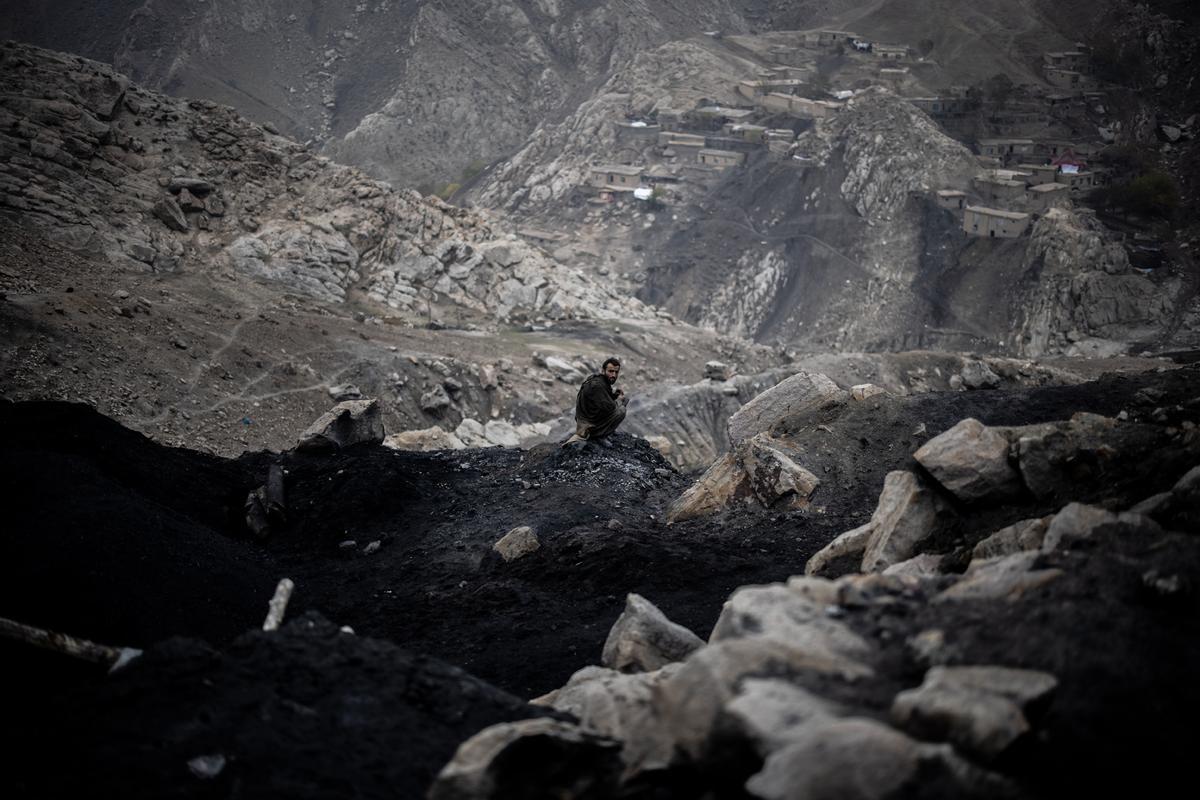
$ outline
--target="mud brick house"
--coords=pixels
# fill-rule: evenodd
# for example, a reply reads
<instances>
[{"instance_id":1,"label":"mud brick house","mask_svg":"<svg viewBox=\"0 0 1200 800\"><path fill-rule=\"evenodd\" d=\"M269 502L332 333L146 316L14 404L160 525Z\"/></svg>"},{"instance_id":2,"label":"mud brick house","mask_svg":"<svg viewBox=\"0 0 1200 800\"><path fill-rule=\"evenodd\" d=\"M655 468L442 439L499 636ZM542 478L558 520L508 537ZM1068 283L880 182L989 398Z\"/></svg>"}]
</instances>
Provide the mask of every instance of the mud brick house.
<instances>
[{"instance_id":1,"label":"mud brick house","mask_svg":"<svg viewBox=\"0 0 1200 800\"><path fill-rule=\"evenodd\" d=\"M623 141L645 139L656 139L662 128L660 124L641 121L622 121L615 123L618 141Z\"/></svg>"},{"instance_id":2,"label":"mud brick house","mask_svg":"<svg viewBox=\"0 0 1200 800\"><path fill-rule=\"evenodd\" d=\"M641 185L641 178L645 169L641 167L608 164L591 167L589 174L589 182L593 187L615 191L631 191Z\"/></svg>"},{"instance_id":3,"label":"mud brick house","mask_svg":"<svg viewBox=\"0 0 1200 800\"><path fill-rule=\"evenodd\" d=\"M1085 84L1084 77L1080 72L1073 70L1053 68L1047 68L1044 72L1047 82L1056 88L1068 90L1081 90Z\"/></svg>"},{"instance_id":4,"label":"mud brick house","mask_svg":"<svg viewBox=\"0 0 1200 800\"><path fill-rule=\"evenodd\" d=\"M894 61L906 59L908 55L908 47L905 45L889 45L876 43L872 45L872 51L875 56L883 60L890 60Z\"/></svg>"},{"instance_id":5,"label":"mud brick house","mask_svg":"<svg viewBox=\"0 0 1200 800\"><path fill-rule=\"evenodd\" d=\"M697 162L702 165L720 170L739 166L745 162L745 153L726 150L708 149L700 149L697 155Z\"/></svg>"},{"instance_id":6,"label":"mud brick house","mask_svg":"<svg viewBox=\"0 0 1200 800\"><path fill-rule=\"evenodd\" d=\"M1090 65L1090 58L1087 53L1077 50L1067 51L1047 52L1043 54L1044 69L1055 69L1084 72L1088 72Z\"/></svg>"},{"instance_id":7,"label":"mud brick house","mask_svg":"<svg viewBox=\"0 0 1200 800\"><path fill-rule=\"evenodd\" d=\"M1014 138L1001 138L997 139L980 139L977 144L980 155L1000 158L1006 163L1011 160L1030 156L1034 151L1035 144L1032 139Z\"/></svg>"},{"instance_id":8,"label":"mud brick house","mask_svg":"<svg viewBox=\"0 0 1200 800\"><path fill-rule=\"evenodd\" d=\"M1020 238L1029 228L1030 214L977 206L966 206L964 210L963 229L968 235L991 238Z\"/></svg>"},{"instance_id":9,"label":"mud brick house","mask_svg":"<svg viewBox=\"0 0 1200 800\"><path fill-rule=\"evenodd\" d=\"M938 206L944 209L955 211L960 211L964 209L967 195L964 191L944 189L936 191L935 198Z\"/></svg>"},{"instance_id":10,"label":"mud brick house","mask_svg":"<svg viewBox=\"0 0 1200 800\"><path fill-rule=\"evenodd\" d=\"M984 174L975 176L973 181L976 191L990 202L1005 203L1019 202L1024 199L1026 188L1025 182L1006 178L993 174Z\"/></svg>"},{"instance_id":11,"label":"mud brick house","mask_svg":"<svg viewBox=\"0 0 1200 800\"><path fill-rule=\"evenodd\" d=\"M1058 172L1058 167L1051 164L1042 164L1022 163L1016 165L1017 169L1021 172L1026 174L1025 181L1027 185L1032 186L1054 183Z\"/></svg>"},{"instance_id":12,"label":"mud brick house","mask_svg":"<svg viewBox=\"0 0 1200 800\"><path fill-rule=\"evenodd\" d=\"M1042 214L1051 208L1066 205L1069 199L1070 187L1064 184L1051 182L1030 186L1027 190L1027 206L1033 213Z\"/></svg>"}]
</instances>

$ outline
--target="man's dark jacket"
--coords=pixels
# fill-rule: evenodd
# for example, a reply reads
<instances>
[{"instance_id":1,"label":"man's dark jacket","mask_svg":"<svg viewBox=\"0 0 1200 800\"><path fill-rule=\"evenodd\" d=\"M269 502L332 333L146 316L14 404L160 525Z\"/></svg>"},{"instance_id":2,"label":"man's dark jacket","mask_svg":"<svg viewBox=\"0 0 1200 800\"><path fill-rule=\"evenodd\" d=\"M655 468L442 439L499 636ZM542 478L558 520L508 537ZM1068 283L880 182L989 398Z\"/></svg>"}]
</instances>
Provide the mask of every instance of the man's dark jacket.
<instances>
[{"instance_id":1,"label":"man's dark jacket","mask_svg":"<svg viewBox=\"0 0 1200 800\"><path fill-rule=\"evenodd\" d=\"M577 425L577 434L583 438L600 438L613 432L625 416L625 406L624 397L619 397L603 374L595 374L586 379L578 391L575 417Z\"/></svg>"}]
</instances>

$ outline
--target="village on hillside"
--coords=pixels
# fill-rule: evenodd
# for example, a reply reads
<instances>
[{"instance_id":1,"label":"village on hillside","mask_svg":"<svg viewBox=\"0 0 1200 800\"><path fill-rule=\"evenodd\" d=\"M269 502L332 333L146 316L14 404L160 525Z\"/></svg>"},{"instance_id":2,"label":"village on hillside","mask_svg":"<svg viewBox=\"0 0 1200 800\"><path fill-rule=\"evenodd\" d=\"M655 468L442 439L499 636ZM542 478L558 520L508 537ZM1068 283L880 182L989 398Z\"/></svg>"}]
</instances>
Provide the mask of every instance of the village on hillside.
<instances>
[{"instance_id":1,"label":"village on hillside","mask_svg":"<svg viewBox=\"0 0 1200 800\"><path fill-rule=\"evenodd\" d=\"M1095 162L1115 136L1105 125L1105 94L1094 77L1088 47L1078 43L1073 50L1043 53L1042 83L1017 84L1000 74L977 86L951 86L948 91L930 97L915 74L931 63L919 52L927 48L870 41L849 31L818 30L775 33L770 37L730 36L721 43L762 65L754 79L739 81L734 88L743 102L736 105L702 102L690 109L657 109L649 115L615 119L617 150L591 166L581 191L589 204L620 210L624 203L644 204L653 209L688 196L689 188L703 191L727 171L740 169L758 158L776 159L802 169L814 166L801 150L797 137L835 117L866 86L881 85L929 115L947 134L973 149L980 169L969 185L931 188L930 200L957 217L957 225L971 237L1014 238L1028 234L1034 219L1054 208L1066 207L1086 193L1115 179L1112 169ZM838 78L846 87L832 86L818 66L836 58ZM554 244L557 234L526 229L520 233L543 244Z\"/></svg>"}]
</instances>

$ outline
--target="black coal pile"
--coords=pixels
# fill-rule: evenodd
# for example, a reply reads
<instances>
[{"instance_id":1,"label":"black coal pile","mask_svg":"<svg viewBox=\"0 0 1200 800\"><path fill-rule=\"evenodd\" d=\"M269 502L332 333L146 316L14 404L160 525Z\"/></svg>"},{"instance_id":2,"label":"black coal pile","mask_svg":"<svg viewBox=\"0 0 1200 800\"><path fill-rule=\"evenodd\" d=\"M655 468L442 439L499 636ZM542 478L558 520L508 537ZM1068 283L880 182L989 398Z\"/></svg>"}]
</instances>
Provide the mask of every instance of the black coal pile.
<instances>
[{"instance_id":1,"label":"black coal pile","mask_svg":"<svg viewBox=\"0 0 1200 800\"><path fill-rule=\"evenodd\" d=\"M332 453L251 453L227 460L159 445L80 405L0 402L0 479L4 481L6 525L0 539L0 617L147 653L114 675L12 642L0 642L7 675L0 698L21 746L4 750L3 781L25 796L90 793L102 796L419 796L459 742L492 723L536 715L523 701L559 688L579 669L599 662L603 644L632 591L651 600L669 619L707 638L726 598L739 586L785 581L832 539L869 518L886 472L911 467L918 426L934 437L968 415L1003 426L1063 419L1082 409L1159 429L1172 442L1193 434L1200 386L1194 368L1111 378L1086 386L969 393L860 404L826 428L790 433L809 448L823 481L811 507L784 511L750 504L674 525L664 524L665 509L690 483L641 439L617 434L611 448L402 452L364 444ZM1055 755L1077 765L1096 752L1114 726L1150 724L1132 705L1144 697L1147 714L1193 708L1195 698L1179 689L1196 653L1188 648L1175 671L1158 670L1174 639L1193 640L1195 548L1147 549L1130 539L1095 562L1068 570L1053 601L952 607L902 600L853 612L846 622L879 646L871 659L882 681L856 701L870 713L920 676L905 642L928 628L979 632L955 637L964 660L1015 663L1056 673L1065 687L1045 726L1055 745L1016 765L1012 774L1052 771ZM245 526L245 500L275 468L283 473L287 517L260 541ZM1080 498L1104 500L1105 490L1135 502L1179 477L1140 472L1116 458ZM286 627L277 633L258 632L275 584L285 576L295 581ZM538 547L507 561L494 546L509 530L527 526ZM1057 508L988 510L985 521L1007 524L1007 515L1040 516ZM975 546L974 528L964 523L945 544L949 551ZM1166 742L1187 714L1180 711L1153 741ZM1183 588L1165 595L1150 572ZM1102 687L1093 705L1085 686Z\"/></svg>"},{"instance_id":2,"label":"black coal pile","mask_svg":"<svg viewBox=\"0 0 1200 800\"><path fill-rule=\"evenodd\" d=\"M73 690L40 697L36 704L16 702L21 714L8 716L6 723L23 732L4 780L23 797L419 797L462 740L490 724L549 714L440 661L410 653L390 643L356 636L311 612L274 632L251 632L237 638L221 652L196 639L173 638L163 642L104 680L94 676ZM69 769L55 769L55 755L69 758Z\"/></svg>"}]
</instances>

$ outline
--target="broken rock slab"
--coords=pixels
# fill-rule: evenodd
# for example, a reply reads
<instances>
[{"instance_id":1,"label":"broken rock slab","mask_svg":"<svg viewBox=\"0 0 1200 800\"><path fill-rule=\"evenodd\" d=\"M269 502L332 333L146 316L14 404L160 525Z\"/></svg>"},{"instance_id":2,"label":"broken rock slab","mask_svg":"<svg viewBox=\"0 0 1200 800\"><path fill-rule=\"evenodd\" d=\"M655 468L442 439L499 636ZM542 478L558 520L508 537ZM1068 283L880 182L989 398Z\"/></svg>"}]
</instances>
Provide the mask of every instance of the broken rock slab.
<instances>
[{"instance_id":1,"label":"broken rock slab","mask_svg":"<svg viewBox=\"0 0 1200 800\"><path fill-rule=\"evenodd\" d=\"M945 488L961 501L968 502L989 499L999 501L1016 495L1021 489L1020 474L1009 461L1009 440L1001 433L989 428L974 418L967 418L924 444L914 454L914 458Z\"/></svg>"},{"instance_id":2,"label":"broken rock slab","mask_svg":"<svg viewBox=\"0 0 1200 800\"><path fill-rule=\"evenodd\" d=\"M1055 580L1064 573L1058 568L1034 569L1035 563L1041 555L1036 551L1027 551L1004 557L971 562L962 580L935 596L935 602L957 601L1002 600L1013 602L1019 599L1027 592L1034 590Z\"/></svg>"},{"instance_id":3,"label":"broken rock slab","mask_svg":"<svg viewBox=\"0 0 1200 800\"><path fill-rule=\"evenodd\" d=\"M844 404L848 395L826 376L818 373L799 372L758 395L731 416L728 426L730 444L736 445L758 433L769 433L791 430Z\"/></svg>"},{"instance_id":4,"label":"broken rock slab","mask_svg":"<svg viewBox=\"0 0 1200 800\"><path fill-rule=\"evenodd\" d=\"M169 228L178 232L186 232L189 228L187 219L179 205L173 197L164 197L155 204L151 213Z\"/></svg>"},{"instance_id":5,"label":"broken rock slab","mask_svg":"<svg viewBox=\"0 0 1200 800\"><path fill-rule=\"evenodd\" d=\"M815 599L809 594L784 584L763 585L738 588L725 604L710 636L710 642L752 637L762 637L774 639L805 652L832 658L865 659L871 652L871 646L845 624L827 615L826 610L833 602L823 602L824 598ZM829 582L830 600L835 587Z\"/></svg>"},{"instance_id":6,"label":"broken rock slab","mask_svg":"<svg viewBox=\"0 0 1200 800\"><path fill-rule=\"evenodd\" d=\"M654 709L653 694L656 686L671 675L676 666L670 665L652 672L629 674L594 666L587 667L573 674L567 684L543 700L535 701L574 716L585 730L619 741L622 746L621 754L627 776L643 770L662 769L669 766L673 753L673 742Z\"/></svg>"},{"instance_id":7,"label":"broken rock slab","mask_svg":"<svg viewBox=\"0 0 1200 800\"><path fill-rule=\"evenodd\" d=\"M863 572L876 572L912 557L917 547L937 531L942 514L946 509L944 501L922 483L916 475L907 471L891 471L885 478L884 485L870 523L872 530L864 551L862 566Z\"/></svg>"},{"instance_id":8,"label":"broken rock slab","mask_svg":"<svg viewBox=\"0 0 1200 800\"><path fill-rule=\"evenodd\" d=\"M873 673L867 666L847 658L831 657L803 651L775 639L763 637L749 637L722 641L707 645L696 651L659 685L655 693L655 705L680 753L693 760L703 758L710 748L725 705L733 698L743 678L768 674L809 675L820 678L853 681L869 677Z\"/></svg>"},{"instance_id":9,"label":"broken rock slab","mask_svg":"<svg viewBox=\"0 0 1200 800\"><path fill-rule=\"evenodd\" d=\"M704 644L703 640L687 628L672 622L653 604L641 595L630 592L627 596L625 609L611 629L603 647L601 663L606 667L624 672L647 672L684 659Z\"/></svg>"},{"instance_id":10,"label":"broken rock slab","mask_svg":"<svg viewBox=\"0 0 1200 800\"><path fill-rule=\"evenodd\" d=\"M467 446L456 435L437 426L432 426L426 429L405 431L389 435L383 441L384 446L397 450L419 452L427 452L441 450L454 450L463 449Z\"/></svg>"},{"instance_id":11,"label":"broken rock slab","mask_svg":"<svg viewBox=\"0 0 1200 800\"><path fill-rule=\"evenodd\" d=\"M494 544L492 549L501 556L505 562L514 561L536 551L541 547L537 536L532 527L528 526L520 526L512 529L504 536Z\"/></svg>"},{"instance_id":12,"label":"broken rock slab","mask_svg":"<svg viewBox=\"0 0 1200 800\"><path fill-rule=\"evenodd\" d=\"M993 666L972 667L934 667L928 671L920 687L899 693L894 700L891 711L893 722L921 738L949 741L964 752L984 761L990 761L1000 756L1031 729L1025 711L1045 706L1058 681L1049 673Z\"/></svg>"},{"instance_id":13,"label":"broken rock slab","mask_svg":"<svg viewBox=\"0 0 1200 800\"><path fill-rule=\"evenodd\" d=\"M621 775L620 743L565 722L540 718L500 724L486 728L460 745L454 756L438 775L428 793L429 800L499 800L516 797L602 797L615 795L617 778Z\"/></svg>"},{"instance_id":14,"label":"broken rock slab","mask_svg":"<svg viewBox=\"0 0 1200 800\"><path fill-rule=\"evenodd\" d=\"M307 429L300 436L296 449L302 451L320 451L335 450L363 443L381 443L386 437L379 404L374 398L341 402L323 414Z\"/></svg>"},{"instance_id":15,"label":"broken rock slab","mask_svg":"<svg viewBox=\"0 0 1200 800\"><path fill-rule=\"evenodd\" d=\"M920 766L921 748L916 741L882 723L864 718L828 718L817 718L800 728L792 742L768 756L761 771L748 780L746 787L751 796L768 800L799 800L803 798L854 798L858 800L879 800L894 796L915 777Z\"/></svg>"},{"instance_id":16,"label":"broken rock slab","mask_svg":"<svg viewBox=\"0 0 1200 800\"><path fill-rule=\"evenodd\" d=\"M759 755L764 757L795 740L801 728L813 720L837 715L840 711L836 704L786 680L775 678L749 678L743 681L737 695L724 707L723 718L728 728L742 738L753 742Z\"/></svg>"},{"instance_id":17,"label":"broken rock slab","mask_svg":"<svg viewBox=\"0 0 1200 800\"><path fill-rule=\"evenodd\" d=\"M1122 528L1136 527L1147 528L1155 532L1161 531L1158 525L1152 518L1133 512L1114 513L1102 508L1082 503L1073 502L1067 505L1050 520L1042 544L1042 551L1049 552L1067 547L1072 544L1091 539L1100 528L1106 526L1118 526Z\"/></svg>"},{"instance_id":18,"label":"broken rock slab","mask_svg":"<svg viewBox=\"0 0 1200 800\"><path fill-rule=\"evenodd\" d=\"M1006 556L1028 550L1037 550L1041 548L1049 522L1053 517L1048 517L1022 520L1002 528L976 544L972 552L973 559L985 559Z\"/></svg>"},{"instance_id":19,"label":"broken rock slab","mask_svg":"<svg viewBox=\"0 0 1200 800\"><path fill-rule=\"evenodd\" d=\"M841 534L809 559L805 567L805 574L811 576L836 577L850 570L840 568L849 558L854 560L853 570L857 570L861 565L862 557L873 531L873 526L869 523Z\"/></svg>"}]
</instances>

